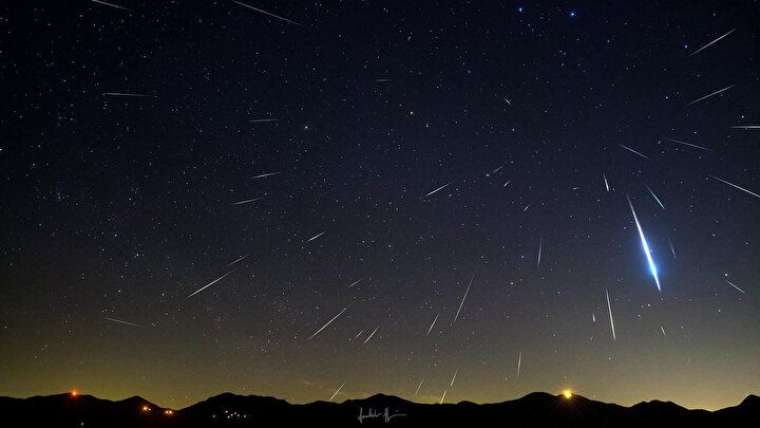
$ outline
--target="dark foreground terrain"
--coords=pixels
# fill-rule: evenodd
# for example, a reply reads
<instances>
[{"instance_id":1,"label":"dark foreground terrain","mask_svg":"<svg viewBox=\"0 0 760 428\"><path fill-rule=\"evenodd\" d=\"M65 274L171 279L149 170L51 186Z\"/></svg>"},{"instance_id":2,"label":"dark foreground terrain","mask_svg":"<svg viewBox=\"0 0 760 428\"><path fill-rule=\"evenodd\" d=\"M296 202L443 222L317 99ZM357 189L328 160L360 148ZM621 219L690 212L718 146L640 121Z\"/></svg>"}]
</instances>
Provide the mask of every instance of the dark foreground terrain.
<instances>
[{"instance_id":1,"label":"dark foreground terrain","mask_svg":"<svg viewBox=\"0 0 760 428\"><path fill-rule=\"evenodd\" d=\"M317 402L300 405L269 397L243 396L225 393L180 410L164 409L139 397L118 401L103 400L92 396L64 394L23 399L0 397L0 411L4 420L0 426L11 427L43 426L48 427L196 427L231 426L303 426L328 427L381 425L410 426L462 426L468 428L484 426L519 427L563 427L572 426L595 427L760 427L760 397L750 395L738 405L713 412L687 409L670 402L652 401L628 407L594 401L577 395L569 398L542 393L533 393L516 400L490 404L476 404L465 402L454 404L420 404L380 394L365 399L351 400L340 403Z\"/></svg>"}]
</instances>

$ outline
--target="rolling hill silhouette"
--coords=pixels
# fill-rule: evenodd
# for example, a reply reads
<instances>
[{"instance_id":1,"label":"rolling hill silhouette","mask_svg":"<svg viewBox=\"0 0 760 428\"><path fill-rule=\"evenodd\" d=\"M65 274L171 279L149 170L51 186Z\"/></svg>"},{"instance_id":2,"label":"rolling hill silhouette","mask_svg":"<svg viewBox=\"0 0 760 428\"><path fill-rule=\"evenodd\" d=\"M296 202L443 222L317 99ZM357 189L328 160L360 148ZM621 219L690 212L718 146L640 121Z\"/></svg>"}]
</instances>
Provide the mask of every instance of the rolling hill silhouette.
<instances>
[{"instance_id":1,"label":"rolling hill silhouette","mask_svg":"<svg viewBox=\"0 0 760 428\"><path fill-rule=\"evenodd\" d=\"M199 427L232 426L328 426L333 427L374 425L417 426L448 426L464 424L470 426L546 427L572 426L595 427L760 427L760 397L750 395L738 405L713 412L687 409L671 402L654 401L644 402L628 407L591 400L577 395L569 398L539 392L530 394L515 400L489 404L462 402L455 404L420 404L392 396L379 394L363 399L353 399L338 403L319 401L306 404L291 404L286 401L270 397L246 396L224 393L177 411L163 408L137 396L119 401L104 400L88 395L61 394L23 399L0 397L0 406L5 426L74 427Z\"/></svg>"}]
</instances>

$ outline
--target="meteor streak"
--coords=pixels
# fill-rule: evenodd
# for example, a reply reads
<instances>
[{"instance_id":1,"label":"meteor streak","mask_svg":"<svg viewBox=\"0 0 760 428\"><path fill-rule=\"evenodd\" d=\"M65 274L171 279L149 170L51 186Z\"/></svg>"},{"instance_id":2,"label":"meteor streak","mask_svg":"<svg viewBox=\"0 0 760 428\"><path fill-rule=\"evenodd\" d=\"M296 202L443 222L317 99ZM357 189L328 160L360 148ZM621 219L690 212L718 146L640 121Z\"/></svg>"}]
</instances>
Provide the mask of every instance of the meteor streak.
<instances>
[{"instance_id":1,"label":"meteor streak","mask_svg":"<svg viewBox=\"0 0 760 428\"><path fill-rule=\"evenodd\" d=\"M706 151L712 151L712 149L694 144L674 139L666 137L663 137L663 139L678 144L703 150Z\"/></svg>"},{"instance_id":2,"label":"meteor streak","mask_svg":"<svg viewBox=\"0 0 760 428\"><path fill-rule=\"evenodd\" d=\"M339 386L332 395L328 401L332 401L338 394L341 390L345 384L345 382Z\"/></svg>"},{"instance_id":3,"label":"meteor streak","mask_svg":"<svg viewBox=\"0 0 760 428\"><path fill-rule=\"evenodd\" d=\"M666 209L661 201L651 188L647 185L645 185L650 194L653 198L664 211Z\"/></svg>"},{"instance_id":4,"label":"meteor streak","mask_svg":"<svg viewBox=\"0 0 760 428\"><path fill-rule=\"evenodd\" d=\"M313 338L323 331L325 329L338 318L349 308L347 307L346 307L328 321L321 327L311 335L308 339L309 340Z\"/></svg>"},{"instance_id":5,"label":"meteor streak","mask_svg":"<svg viewBox=\"0 0 760 428\"><path fill-rule=\"evenodd\" d=\"M625 145L620 144L619 146L645 159L649 160L649 157L648 157L642 153Z\"/></svg>"},{"instance_id":6,"label":"meteor streak","mask_svg":"<svg viewBox=\"0 0 760 428\"><path fill-rule=\"evenodd\" d=\"M249 256L247 255L245 255L227 264L226 266L229 267L240 262L244 260Z\"/></svg>"},{"instance_id":7,"label":"meteor streak","mask_svg":"<svg viewBox=\"0 0 760 428\"><path fill-rule=\"evenodd\" d=\"M760 130L760 125L738 125L737 126L733 126L731 127L735 129L752 130Z\"/></svg>"},{"instance_id":8,"label":"meteor streak","mask_svg":"<svg viewBox=\"0 0 760 428\"><path fill-rule=\"evenodd\" d=\"M364 344L368 343L372 338L375 334L379 328L379 326L378 326L370 333L364 341Z\"/></svg>"},{"instance_id":9,"label":"meteor streak","mask_svg":"<svg viewBox=\"0 0 760 428\"><path fill-rule=\"evenodd\" d=\"M101 95L107 96L126 97L150 97L150 95L144 94L135 93L115 92L106 92Z\"/></svg>"},{"instance_id":10,"label":"meteor streak","mask_svg":"<svg viewBox=\"0 0 760 428\"><path fill-rule=\"evenodd\" d=\"M417 396L424 382L424 378L423 380L421 380L417 387L415 392L414 395Z\"/></svg>"},{"instance_id":11,"label":"meteor streak","mask_svg":"<svg viewBox=\"0 0 760 428\"><path fill-rule=\"evenodd\" d=\"M715 176L709 176L712 178L722 182L728 185L737 189L753 196L760 199L760 195L747 189L734 184Z\"/></svg>"},{"instance_id":12,"label":"meteor streak","mask_svg":"<svg viewBox=\"0 0 760 428\"><path fill-rule=\"evenodd\" d=\"M731 34L736 30L734 28L726 33L711 41L696 50L691 54L688 56L693 56L708 48Z\"/></svg>"},{"instance_id":13,"label":"meteor streak","mask_svg":"<svg viewBox=\"0 0 760 428\"><path fill-rule=\"evenodd\" d=\"M323 231L313 236L306 241L307 243L313 241L317 239L326 233L326 232Z\"/></svg>"},{"instance_id":14,"label":"meteor streak","mask_svg":"<svg viewBox=\"0 0 760 428\"><path fill-rule=\"evenodd\" d=\"M435 317L428 329L426 335L427 336L429 335L436 323L439 317L439 312Z\"/></svg>"},{"instance_id":15,"label":"meteor streak","mask_svg":"<svg viewBox=\"0 0 760 428\"><path fill-rule=\"evenodd\" d=\"M302 24L272 13L266 11L244 3L237 1L233 0L233 2L241 6L258 12L269 16L283 21L292 24L296 25L301 26Z\"/></svg>"},{"instance_id":16,"label":"meteor streak","mask_svg":"<svg viewBox=\"0 0 760 428\"><path fill-rule=\"evenodd\" d=\"M542 254L543 240L544 239L540 238L539 243L539 245L537 257L537 268L539 268L540 267Z\"/></svg>"},{"instance_id":17,"label":"meteor streak","mask_svg":"<svg viewBox=\"0 0 760 428\"><path fill-rule=\"evenodd\" d=\"M627 197L630 209L634 219L638 232L643 250L645 254L647 262L649 266L650 272L654 279L657 287L658 291L661 291L661 287L656 266L652 256L651 251L641 226L630 198Z\"/></svg>"},{"instance_id":18,"label":"meteor streak","mask_svg":"<svg viewBox=\"0 0 760 428\"><path fill-rule=\"evenodd\" d=\"M111 3L100 0L90 0L94 3L103 5L122 10L131 11L131 10L125 7Z\"/></svg>"},{"instance_id":19,"label":"meteor streak","mask_svg":"<svg viewBox=\"0 0 760 428\"><path fill-rule=\"evenodd\" d=\"M135 327L142 327L141 325L134 323L114 318L108 317L104 317L104 319L105 319L112 322L124 325Z\"/></svg>"},{"instance_id":20,"label":"meteor streak","mask_svg":"<svg viewBox=\"0 0 760 428\"><path fill-rule=\"evenodd\" d=\"M348 288L352 288L360 283L365 278L361 278L357 280L348 285L347 289Z\"/></svg>"},{"instance_id":21,"label":"meteor streak","mask_svg":"<svg viewBox=\"0 0 760 428\"><path fill-rule=\"evenodd\" d=\"M744 290L729 280L727 279L725 279L726 282L734 288L743 294L746 294Z\"/></svg>"},{"instance_id":22,"label":"meteor streak","mask_svg":"<svg viewBox=\"0 0 760 428\"><path fill-rule=\"evenodd\" d=\"M447 392L445 389L441 397L439 404L443 404L444 400L446 396Z\"/></svg>"},{"instance_id":23,"label":"meteor streak","mask_svg":"<svg viewBox=\"0 0 760 428\"><path fill-rule=\"evenodd\" d=\"M258 179L265 178L273 176L280 174L280 172L270 172L268 173L264 173L251 177L254 179Z\"/></svg>"},{"instance_id":24,"label":"meteor streak","mask_svg":"<svg viewBox=\"0 0 760 428\"><path fill-rule=\"evenodd\" d=\"M458 373L458 369L457 369L454 374L452 378L450 383L450 387L453 387L454 383Z\"/></svg>"},{"instance_id":25,"label":"meteor streak","mask_svg":"<svg viewBox=\"0 0 760 428\"><path fill-rule=\"evenodd\" d=\"M444 189L448 186L454 182L450 182L433 190L425 195L424 197L428 197Z\"/></svg>"},{"instance_id":26,"label":"meteor streak","mask_svg":"<svg viewBox=\"0 0 760 428\"><path fill-rule=\"evenodd\" d=\"M191 294L186 297L189 298L201 292L215 284L223 279L233 272L234 270L228 272L214 280L197 290Z\"/></svg>"},{"instance_id":27,"label":"meteor streak","mask_svg":"<svg viewBox=\"0 0 760 428\"><path fill-rule=\"evenodd\" d=\"M257 201L263 198L259 197L251 199L245 200L244 200L232 203L232 205L243 205Z\"/></svg>"},{"instance_id":28,"label":"meteor streak","mask_svg":"<svg viewBox=\"0 0 760 428\"><path fill-rule=\"evenodd\" d=\"M722 93L732 88L735 85L731 85L713 92L690 102L687 106L690 106L694 104L698 103L714 96Z\"/></svg>"},{"instance_id":29,"label":"meteor streak","mask_svg":"<svg viewBox=\"0 0 760 428\"><path fill-rule=\"evenodd\" d=\"M474 279L475 275L473 274L465 293L463 296L457 311L454 319L452 323L452 327L456 321L464 304L470 290L470 288Z\"/></svg>"},{"instance_id":30,"label":"meteor streak","mask_svg":"<svg viewBox=\"0 0 760 428\"><path fill-rule=\"evenodd\" d=\"M521 367L521 361L522 357L521 352L519 352L518 357L516 374L516 378L519 379L520 375Z\"/></svg>"},{"instance_id":31,"label":"meteor streak","mask_svg":"<svg viewBox=\"0 0 760 428\"><path fill-rule=\"evenodd\" d=\"M603 173L603 179L606 190L608 193L610 190L610 188L608 180L606 176L607 175Z\"/></svg>"},{"instance_id":32,"label":"meteor streak","mask_svg":"<svg viewBox=\"0 0 760 428\"><path fill-rule=\"evenodd\" d=\"M271 118L261 118L259 119L253 119L248 122L253 123L264 123L275 122L279 121L279 119Z\"/></svg>"},{"instance_id":33,"label":"meteor streak","mask_svg":"<svg viewBox=\"0 0 760 428\"><path fill-rule=\"evenodd\" d=\"M616 336L614 322L610 301L609 294L607 289L605 289L607 303L609 316L610 325L611 329L612 337L614 341L616 340Z\"/></svg>"}]
</instances>

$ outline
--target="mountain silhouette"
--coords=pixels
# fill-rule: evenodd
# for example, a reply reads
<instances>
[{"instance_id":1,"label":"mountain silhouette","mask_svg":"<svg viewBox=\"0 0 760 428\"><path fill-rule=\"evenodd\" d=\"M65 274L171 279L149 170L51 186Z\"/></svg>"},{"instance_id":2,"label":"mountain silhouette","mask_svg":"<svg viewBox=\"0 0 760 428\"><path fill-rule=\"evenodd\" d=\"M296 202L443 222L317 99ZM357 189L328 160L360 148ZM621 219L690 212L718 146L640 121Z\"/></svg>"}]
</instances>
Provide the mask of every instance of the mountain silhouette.
<instances>
[{"instance_id":1,"label":"mountain silhouette","mask_svg":"<svg viewBox=\"0 0 760 428\"><path fill-rule=\"evenodd\" d=\"M119 401L104 400L88 395L61 394L23 399L0 397L0 406L5 426L74 427L108 427L121 428L144 427L289 426L328 426L332 427L373 425L416 426L571 427L752 427L760 425L760 397L750 395L737 405L712 412L698 409L688 409L671 402L654 401L642 402L630 407L596 401L577 395L567 398L537 391L515 400L485 404L462 402L454 404L421 404L393 396L378 394L362 399L352 399L339 403L320 401L304 404L294 404L273 397L249 396L224 393L176 411L160 407L138 396Z\"/></svg>"}]
</instances>

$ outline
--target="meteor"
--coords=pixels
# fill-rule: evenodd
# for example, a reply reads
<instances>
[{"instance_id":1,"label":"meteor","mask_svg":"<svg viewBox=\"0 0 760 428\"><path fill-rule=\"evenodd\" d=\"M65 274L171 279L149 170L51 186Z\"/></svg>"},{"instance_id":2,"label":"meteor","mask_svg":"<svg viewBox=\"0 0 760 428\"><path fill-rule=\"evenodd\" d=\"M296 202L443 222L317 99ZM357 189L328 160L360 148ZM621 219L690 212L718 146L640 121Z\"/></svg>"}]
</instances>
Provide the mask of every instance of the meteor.
<instances>
[{"instance_id":1,"label":"meteor","mask_svg":"<svg viewBox=\"0 0 760 428\"><path fill-rule=\"evenodd\" d=\"M233 261L227 264L226 266L229 267L240 262L244 260L248 257L248 255L244 255Z\"/></svg>"},{"instance_id":2,"label":"meteor","mask_svg":"<svg viewBox=\"0 0 760 428\"><path fill-rule=\"evenodd\" d=\"M131 11L131 10L125 7L115 4L107 2L100 0L90 0L94 3L102 5L111 7L117 9L129 11Z\"/></svg>"},{"instance_id":3,"label":"meteor","mask_svg":"<svg viewBox=\"0 0 760 428\"><path fill-rule=\"evenodd\" d=\"M737 189L753 196L760 199L760 195L747 189L734 184L715 176L709 176L712 178Z\"/></svg>"},{"instance_id":4,"label":"meteor","mask_svg":"<svg viewBox=\"0 0 760 428\"><path fill-rule=\"evenodd\" d=\"M252 179L258 179L265 178L273 176L280 174L280 172L270 172L268 173L263 173L252 177Z\"/></svg>"},{"instance_id":5,"label":"meteor","mask_svg":"<svg viewBox=\"0 0 760 428\"><path fill-rule=\"evenodd\" d=\"M450 182L433 190L425 195L424 197L428 197L444 189L448 186L454 182Z\"/></svg>"},{"instance_id":6,"label":"meteor","mask_svg":"<svg viewBox=\"0 0 760 428\"><path fill-rule=\"evenodd\" d=\"M734 28L726 33L711 41L701 47L695 51L691 54L688 56L693 56L708 48L731 34L736 30Z\"/></svg>"},{"instance_id":7,"label":"meteor","mask_svg":"<svg viewBox=\"0 0 760 428\"><path fill-rule=\"evenodd\" d=\"M725 279L726 282L734 288L743 294L746 294L744 290L729 280L727 279Z\"/></svg>"},{"instance_id":8,"label":"meteor","mask_svg":"<svg viewBox=\"0 0 760 428\"><path fill-rule=\"evenodd\" d=\"M106 92L101 95L106 96L127 97L150 97L150 95L144 94L135 93L115 92Z\"/></svg>"},{"instance_id":9,"label":"meteor","mask_svg":"<svg viewBox=\"0 0 760 428\"><path fill-rule=\"evenodd\" d=\"M306 241L307 243L313 241L317 239L326 233L326 232L323 231L323 232L317 234L313 236Z\"/></svg>"},{"instance_id":10,"label":"meteor","mask_svg":"<svg viewBox=\"0 0 760 428\"><path fill-rule=\"evenodd\" d=\"M446 396L447 391L445 389L441 397L439 404L443 404L444 400Z\"/></svg>"},{"instance_id":11,"label":"meteor","mask_svg":"<svg viewBox=\"0 0 760 428\"><path fill-rule=\"evenodd\" d=\"M458 373L458 369L457 369L454 374L452 378L450 383L450 387L453 387L454 383Z\"/></svg>"},{"instance_id":12,"label":"meteor","mask_svg":"<svg viewBox=\"0 0 760 428\"><path fill-rule=\"evenodd\" d=\"M687 106L691 106L692 105L700 102L712 97L716 95L718 95L732 88L735 85L731 85L724 88L715 91L711 93L690 102Z\"/></svg>"},{"instance_id":13,"label":"meteor","mask_svg":"<svg viewBox=\"0 0 760 428\"><path fill-rule=\"evenodd\" d=\"M379 328L379 326L378 326L370 333L364 341L364 344L368 343L372 338L375 334Z\"/></svg>"},{"instance_id":14,"label":"meteor","mask_svg":"<svg viewBox=\"0 0 760 428\"><path fill-rule=\"evenodd\" d=\"M650 272L654 279L657 287L658 291L661 291L661 287L656 266L652 256L651 251L636 213L630 198L627 197L628 202L637 228L643 250L645 254L647 262L649 266Z\"/></svg>"},{"instance_id":15,"label":"meteor","mask_svg":"<svg viewBox=\"0 0 760 428\"><path fill-rule=\"evenodd\" d=\"M519 352L518 357L516 375L517 379L519 379L521 367L521 361L522 357L521 352Z\"/></svg>"},{"instance_id":16,"label":"meteor","mask_svg":"<svg viewBox=\"0 0 760 428\"><path fill-rule=\"evenodd\" d=\"M311 335L308 339L309 340L313 338L323 331L325 329L338 318L349 308L347 307L346 307L328 321L321 327Z\"/></svg>"},{"instance_id":17,"label":"meteor","mask_svg":"<svg viewBox=\"0 0 760 428\"><path fill-rule=\"evenodd\" d=\"M345 384L345 381L344 383L340 385L332 395L328 401L332 401L338 394L341 390Z\"/></svg>"},{"instance_id":18,"label":"meteor","mask_svg":"<svg viewBox=\"0 0 760 428\"><path fill-rule=\"evenodd\" d=\"M303 25L299 23L266 11L244 3L237 1L233 0L233 2L241 6L258 12L266 15L283 21L292 24L300 26Z\"/></svg>"},{"instance_id":19,"label":"meteor","mask_svg":"<svg viewBox=\"0 0 760 428\"><path fill-rule=\"evenodd\" d=\"M664 211L666 209L661 201L651 188L647 185L645 185L650 194L653 198Z\"/></svg>"},{"instance_id":20,"label":"meteor","mask_svg":"<svg viewBox=\"0 0 760 428\"><path fill-rule=\"evenodd\" d=\"M439 312L435 317L428 329L426 335L427 336L429 335L436 323L439 317Z\"/></svg>"},{"instance_id":21,"label":"meteor","mask_svg":"<svg viewBox=\"0 0 760 428\"><path fill-rule=\"evenodd\" d=\"M103 319L116 323L133 327L142 327L141 325L134 323L114 318L106 317Z\"/></svg>"},{"instance_id":22,"label":"meteor","mask_svg":"<svg viewBox=\"0 0 760 428\"><path fill-rule=\"evenodd\" d=\"M348 285L347 289L348 288L352 288L357 285L361 282L362 282L364 278L361 278L357 280Z\"/></svg>"},{"instance_id":23,"label":"meteor","mask_svg":"<svg viewBox=\"0 0 760 428\"><path fill-rule=\"evenodd\" d=\"M668 241L670 248L672 254L674 259L676 259L677 258L675 249L673 244L670 238L668 238Z\"/></svg>"},{"instance_id":24,"label":"meteor","mask_svg":"<svg viewBox=\"0 0 760 428\"><path fill-rule=\"evenodd\" d=\"M193 297L194 295L198 294L208 288L220 281L226 277L234 271L234 270L228 272L207 284L194 292L186 297L187 298Z\"/></svg>"},{"instance_id":25,"label":"meteor","mask_svg":"<svg viewBox=\"0 0 760 428\"><path fill-rule=\"evenodd\" d=\"M649 157L648 157L642 153L625 145L621 144L619 146L645 159L649 160Z\"/></svg>"},{"instance_id":26,"label":"meteor","mask_svg":"<svg viewBox=\"0 0 760 428\"><path fill-rule=\"evenodd\" d=\"M539 245L537 257L537 268L540 268L542 254L543 240L544 239L540 238L539 243Z\"/></svg>"},{"instance_id":27,"label":"meteor","mask_svg":"<svg viewBox=\"0 0 760 428\"><path fill-rule=\"evenodd\" d=\"M610 190L610 188L608 180L606 176L607 175L603 173L603 179L606 190L608 193Z\"/></svg>"},{"instance_id":28,"label":"meteor","mask_svg":"<svg viewBox=\"0 0 760 428\"><path fill-rule=\"evenodd\" d=\"M421 380L417 387L415 392L414 395L417 396L424 382L424 378L423 380Z\"/></svg>"},{"instance_id":29,"label":"meteor","mask_svg":"<svg viewBox=\"0 0 760 428\"><path fill-rule=\"evenodd\" d=\"M258 197L252 199L244 200L232 203L231 205L244 205L250 203L255 202L263 198L259 197Z\"/></svg>"},{"instance_id":30,"label":"meteor","mask_svg":"<svg viewBox=\"0 0 760 428\"><path fill-rule=\"evenodd\" d=\"M706 151L712 151L712 149L694 144L666 137L663 137L665 140L678 144L703 150Z\"/></svg>"},{"instance_id":31,"label":"meteor","mask_svg":"<svg viewBox=\"0 0 760 428\"><path fill-rule=\"evenodd\" d=\"M470 290L470 288L474 279L475 275L473 274L465 293L463 296L457 311L454 319L452 322L452 326L456 321L464 304Z\"/></svg>"},{"instance_id":32,"label":"meteor","mask_svg":"<svg viewBox=\"0 0 760 428\"><path fill-rule=\"evenodd\" d=\"M614 341L616 340L616 336L614 322L610 301L609 294L607 289L605 289L606 296L608 309L610 325L611 329L612 337Z\"/></svg>"},{"instance_id":33,"label":"meteor","mask_svg":"<svg viewBox=\"0 0 760 428\"><path fill-rule=\"evenodd\" d=\"M739 125L735 126L732 126L733 129L752 130L760 130L760 125Z\"/></svg>"}]
</instances>

